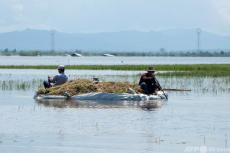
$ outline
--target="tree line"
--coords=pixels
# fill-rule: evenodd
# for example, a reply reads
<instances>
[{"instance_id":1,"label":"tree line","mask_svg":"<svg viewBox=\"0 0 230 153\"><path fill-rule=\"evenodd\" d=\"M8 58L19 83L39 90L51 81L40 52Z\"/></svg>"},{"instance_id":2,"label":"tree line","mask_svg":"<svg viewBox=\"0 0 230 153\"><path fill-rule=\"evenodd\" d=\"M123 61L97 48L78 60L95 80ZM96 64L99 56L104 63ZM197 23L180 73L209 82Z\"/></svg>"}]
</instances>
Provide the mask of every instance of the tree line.
<instances>
[{"instance_id":1,"label":"tree line","mask_svg":"<svg viewBox=\"0 0 230 153\"><path fill-rule=\"evenodd\" d=\"M17 49L10 50L6 48L7 49L0 50L0 55L3 56L62 56L73 55L74 57L74 53L77 53L82 55L83 56L100 56L106 53L109 54L111 54L115 56L166 56L185 57L230 57L230 50L206 50L194 51L196 50L190 51L167 51L163 50L157 51L145 51L141 52L133 51L85 51L81 50L69 51L63 51L61 50L57 51L53 51L33 50L15 50Z\"/></svg>"}]
</instances>

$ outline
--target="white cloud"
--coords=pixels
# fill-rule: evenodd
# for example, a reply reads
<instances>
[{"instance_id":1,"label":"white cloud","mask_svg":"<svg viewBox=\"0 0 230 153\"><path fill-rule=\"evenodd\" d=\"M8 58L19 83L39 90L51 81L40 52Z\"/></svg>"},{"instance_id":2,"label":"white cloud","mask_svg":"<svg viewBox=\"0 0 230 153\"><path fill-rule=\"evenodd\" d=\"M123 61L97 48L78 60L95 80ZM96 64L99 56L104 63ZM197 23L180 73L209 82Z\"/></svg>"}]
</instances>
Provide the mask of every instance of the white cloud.
<instances>
[{"instance_id":1,"label":"white cloud","mask_svg":"<svg viewBox=\"0 0 230 153\"><path fill-rule=\"evenodd\" d=\"M12 7L14 11L18 13L22 13L24 9L24 7L22 3L17 3L12 6Z\"/></svg>"},{"instance_id":2,"label":"white cloud","mask_svg":"<svg viewBox=\"0 0 230 153\"><path fill-rule=\"evenodd\" d=\"M7 26L7 23L9 25L18 23L23 17L23 12L24 8L22 3L18 0L4 0L0 2L0 15L1 13L0 17L2 21L0 24L2 27L3 25Z\"/></svg>"},{"instance_id":3,"label":"white cloud","mask_svg":"<svg viewBox=\"0 0 230 153\"><path fill-rule=\"evenodd\" d=\"M69 32L88 32L111 31L134 30L142 30L146 31L151 30L171 28L190 28L199 27L208 29L210 31L218 31L218 29L223 29L222 27L230 24L230 0L152 0L0 0L0 31L4 31L7 29L12 30L16 30L29 28L44 29L54 29ZM230 32L227 28L225 30Z\"/></svg>"},{"instance_id":4,"label":"white cloud","mask_svg":"<svg viewBox=\"0 0 230 153\"><path fill-rule=\"evenodd\" d=\"M28 28L41 29L49 29L50 27L47 23L46 25L46 20L44 17L46 16L46 12L49 11L47 6L45 1L31 0L1 0L0 3L0 31L4 31L21 30Z\"/></svg>"},{"instance_id":5,"label":"white cloud","mask_svg":"<svg viewBox=\"0 0 230 153\"><path fill-rule=\"evenodd\" d=\"M222 19L223 20L227 23L230 24L230 0L213 0L214 5L217 11L217 12Z\"/></svg>"}]
</instances>

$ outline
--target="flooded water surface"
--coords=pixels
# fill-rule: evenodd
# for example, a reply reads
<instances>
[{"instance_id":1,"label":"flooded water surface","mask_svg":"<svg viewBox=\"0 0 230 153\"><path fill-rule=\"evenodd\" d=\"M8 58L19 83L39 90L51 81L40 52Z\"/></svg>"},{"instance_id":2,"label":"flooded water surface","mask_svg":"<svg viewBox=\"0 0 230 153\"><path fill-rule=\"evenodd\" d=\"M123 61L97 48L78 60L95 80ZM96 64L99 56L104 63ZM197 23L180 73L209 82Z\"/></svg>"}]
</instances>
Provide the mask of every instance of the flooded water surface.
<instances>
[{"instance_id":1,"label":"flooded water surface","mask_svg":"<svg viewBox=\"0 0 230 153\"><path fill-rule=\"evenodd\" d=\"M53 75L57 71L43 70L1 70L0 79L0 147L1 152L8 153L22 153L26 152L41 153L59 152L72 153L78 152L87 153L91 152L102 153L151 153L149 152L172 153L185 152L189 149L202 146L220 148L230 148L230 122L229 113L230 107L229 103L230 93L230 77L170 77L160 77L158 78L164 88L175 88L192 89L192 92L169 92L169 100L160 108L148 110L138 107L138 105L128 105L120 103L111 103L111 105L99 103L89 103L81 104L66 102L64 104L57 101L53 103L38 103L33 98L36 89L41 85L42 81L47 78L47 74ZM73 71L68 72L71 79L78 78L87 78L98 77L102 80L138 82L140 71Z\"/></svg>"},{"instance_id":2,"label":"flooded water surface","mask_svg":"<svg viewBox=\"0 0 230 153\"><path fill-rule=\"evenodd\" d=\"M0 65L56 65L60 64L69 65L111 65L132 64L229 64L230 62L230 57L158 57L150 56L142 57L144 56L136 57L126 57L116 56L112 57L94 56L77 57L65 56L27 56L29 57L23 56L0 56Z\"/></svg>"}]
</instances>

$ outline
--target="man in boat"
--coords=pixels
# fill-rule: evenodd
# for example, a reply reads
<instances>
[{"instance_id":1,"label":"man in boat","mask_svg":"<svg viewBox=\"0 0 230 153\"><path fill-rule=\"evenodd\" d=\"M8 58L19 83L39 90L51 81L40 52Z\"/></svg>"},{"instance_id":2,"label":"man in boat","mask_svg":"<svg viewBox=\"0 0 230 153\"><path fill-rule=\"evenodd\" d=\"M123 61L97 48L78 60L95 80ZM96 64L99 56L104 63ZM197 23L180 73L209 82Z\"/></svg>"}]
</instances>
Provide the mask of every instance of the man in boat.
<instances>
[{"instance_id":1,"label":"man in boat","mask_svg":"<svg viewBox=\"0 0 230 153\"><path fill-rule=\"evenodd\" d=\"M144 93L150 95L148 94L152 94L156 93L157 90L162 90L162 89L158 81L155 76L155 69L153 67L149 67L146 74L145 72L141 77L139 83L139 84L141 88L144 92Z\"/></svg>"},{"instance_id":2,"label":"man in boat","mask_svg":"<svg viewBox=\"0 0 230 153\"><path fill-rule=\"evenodd\" d=\"M43 83L45 88L49 88L53 86L65 84L63 83L67 82L68 78L65 74L65 72L64 74L65 69L64 65L59 65L57 69L59 73L59 74L53 77L48 76L48 81L44 81Z\"/></svg>"}]
</instances>

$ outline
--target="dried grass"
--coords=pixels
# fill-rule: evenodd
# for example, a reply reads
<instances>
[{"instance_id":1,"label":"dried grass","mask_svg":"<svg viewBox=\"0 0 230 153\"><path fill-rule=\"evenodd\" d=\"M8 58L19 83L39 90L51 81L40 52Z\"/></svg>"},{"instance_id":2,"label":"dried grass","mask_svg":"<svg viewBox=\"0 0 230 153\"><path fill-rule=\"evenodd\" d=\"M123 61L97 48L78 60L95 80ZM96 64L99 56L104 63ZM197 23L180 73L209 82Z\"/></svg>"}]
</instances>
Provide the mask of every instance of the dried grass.
<instances>
[{"instance_id":1,"label":"dried grass","mask_svg":"<svg viewBox=\"0 0 230 153\"><path fill-rule=\"evenodd\" d=\"M84 79L79 79L75 80L72 80L62 85L53 87L47 89L41 88L36 92L39 94L59 95L64 95L66 92L71 96L86 93L95 92L114 93L124 93L128 92L129 88L131 88L135 90L136 91L141 91L138 85L134 84L131 84L127 82L100 82L96 83L90 80Z\"/></svg>"}]
</instances>

